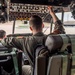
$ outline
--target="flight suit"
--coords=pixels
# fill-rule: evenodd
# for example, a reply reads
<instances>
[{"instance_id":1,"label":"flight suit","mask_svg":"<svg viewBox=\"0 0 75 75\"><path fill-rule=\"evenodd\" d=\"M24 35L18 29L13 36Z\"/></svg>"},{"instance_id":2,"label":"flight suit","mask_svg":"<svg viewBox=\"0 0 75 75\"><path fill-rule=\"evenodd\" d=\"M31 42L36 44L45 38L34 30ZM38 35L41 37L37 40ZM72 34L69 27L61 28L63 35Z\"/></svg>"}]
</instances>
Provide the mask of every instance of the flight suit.
<instances>
[{"instance_id":1,"label":"flight suit","mask_svg":"<svg viewBox=\"0 0 75 75\"><path fill-rule=\"evenodd\" d=\"M25 52L27 56L28 59L32 67L33 66L33 57L34 57L34 51L37 45L37 44L44 44L44 39L45 39L46 35L43 34L42 32L40 32L34 35L36 35L28 36L28 37L20 38L19 40L18 38L8 37L4 39L1 42L3 44L3 46L10 48L10 47L15 47ZM55 27L54 27L54 30L52 34L64 34L66 32L64 31L63 25L60 20L59 20L55 22ZM31 75L27 73L27 74L24 74L24 75ZM29 70L29 71L27 70L28 72L31 72L31 70ZM26 70L25 70L26 71Z\"/></svg>"}]
</instances>

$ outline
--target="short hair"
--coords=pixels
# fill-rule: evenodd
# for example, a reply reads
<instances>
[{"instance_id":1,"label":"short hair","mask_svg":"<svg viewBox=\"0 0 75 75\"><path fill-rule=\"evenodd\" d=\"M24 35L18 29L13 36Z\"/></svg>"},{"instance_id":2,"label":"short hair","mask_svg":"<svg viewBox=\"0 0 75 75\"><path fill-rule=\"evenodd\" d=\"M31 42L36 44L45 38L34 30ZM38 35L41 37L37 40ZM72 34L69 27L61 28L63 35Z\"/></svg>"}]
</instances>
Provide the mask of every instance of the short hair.
<instances>
[{"instance_id":1,"label":"short hair","mask_svg":"<svg viewBox=\"0 0 75 75\"><path fill-rule=\"evenodd\" d=\"M4 38L5 37L6 33L4 30L0 30L0 38Z\"/></svg>"},{"instance_id":2,"label":"short hair","mask_svg":"<svg viewBox=\"0 0 75 75\"><path fill-rule=\"evenodd\" d=\"M40 29L42 26L42 21L41 17L38 16L38 15L35 15L31 16L31 17L29 21L29 24L33 26L36 30Z\"/></svg>"}]
</instances>

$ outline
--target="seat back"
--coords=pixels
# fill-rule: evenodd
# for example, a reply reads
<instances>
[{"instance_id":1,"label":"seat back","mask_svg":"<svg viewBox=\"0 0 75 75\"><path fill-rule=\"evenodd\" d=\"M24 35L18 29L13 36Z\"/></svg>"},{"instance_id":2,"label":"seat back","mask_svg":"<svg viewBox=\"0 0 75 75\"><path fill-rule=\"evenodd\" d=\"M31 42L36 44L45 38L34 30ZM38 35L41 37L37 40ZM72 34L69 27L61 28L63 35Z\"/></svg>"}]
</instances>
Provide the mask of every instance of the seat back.
<instances>
[{"instance_id":1,"label":"seat back","mask_svg":"<svg viewBox=\"0 0 75 75\"><path fill-rule=\"evenodd\" d=\"M60 75L61 73L61 67L62 69L61 63L62 59L61 56L53 56L49 58L48 66L47 70L48 68L47 73L47 75Z\"/></svg>"},{"instance_id":2,"label":"seat back","mask_svg":"<svg viewBox=\"0 0 75 75\"><path fill-rule=\"evenodd\" d=\"M68 36L69 35L49 35L47 39L46 38L45 46L47 47L50 54L49 57L43 56L41 56L38 54L36 57L36 58L35 62L36 60L35 65L35 75L70 75L71 67L71 63L72 65L71 61L70 56L71 58L70 54L71 56L71 52L69 53L68 49L65 53L66 48L70 45L70 40ZM39 50L39 52L37 53L40 53L41 50Z\"/></svg>"},{"instance_id":3,"label":"seat back","mask_svg":"<svg viewBox=\"0 0 75 75\"><path fill-rule=\"evenodd\" d=\"M35 69L35 74L33 75L46 75L47 66L46 65L47 61L46 63L46 57L38 57L36 58Z\"/></svg>"},{"instance_id":4,"label":"seat back","mask_svg":"<svg viewBox=\"0 0 75 75\"><path fill-rule=\"evenodd\" d=\"M71 62L70 66L71 64L70 70L70 74L73 75L75 74L75 35L69 35L67 36L71 39L70 40L71 45L70 50L72 53L70 58Z\"/></svg>"},{"instance_id":5,"label":"seat back","mask_svg":"<svg viewBox=\"0 0 75 75\"><path fill-rule=\"evenodd\" d=\"M49 59L47 71L47 75L66 75L67 74L67 70L68 58L65 54L65 56L61 55L54 55L56 56L49 57Z\"/></svg>"},{"instance_id":6,"label":"seat back","mask_svg":"<svg viewBox=\"0 0 75 75\"><path fill-rule=\"evenodd\" d=\"M0 56L0 75L5 75L10 73L11 75L11 71L13 75L15 74L14 66L13 61L11 54L3 54L1 55Z\"/></svg>"},{"instance_id":7,"label":"seat back","mask_svg":"<svg viewBox=\"0 0 75 75\"><path fill-rule=\"evenodd\" d=\"M34 58L35 60L34 65L35 63L34 68L34 75L45 75L46 73L46 66L47 60L46 62L47 58L46 60L47 52L48 54L47 48L42 45L38 45L38 47L36 49Z\"/></svg>"},{"instance_id":8,"label":"seat back","mask_svg":"<svg viewBox=\"0 0 75 75\"><path fill-rule=\"evenodd\" d=\"M0 75L7 75L5 74L9 75L7 74L12 75L10 74L15 75L16 75L16 73L14 63L13 57L14 59L13 55L15 54L13 54L10 52L11 53L5 52L7 50L4 51L2 52L1 50L0 55ZM15 62L17 61L19 63L17 65L19 66L15 67L18 68L19 72L19 75L22 75L22 52L17 52L15 55L17 60ZM12 50L12 49L11 48L11 50Z\"/></svg>"},{"instance_id":9,"label":"seat back","mask_svg":"<svg viewBox=\"0 0 75 75\"><path fill-rule=\"evenodd\" d=\"M66 55L55 55L53 56L52 56L48 58L44 57L46 56L37 57L36 60L35 73L35 75L67 75L68 61L68 56Z\"/></svg>"}]
</instances>

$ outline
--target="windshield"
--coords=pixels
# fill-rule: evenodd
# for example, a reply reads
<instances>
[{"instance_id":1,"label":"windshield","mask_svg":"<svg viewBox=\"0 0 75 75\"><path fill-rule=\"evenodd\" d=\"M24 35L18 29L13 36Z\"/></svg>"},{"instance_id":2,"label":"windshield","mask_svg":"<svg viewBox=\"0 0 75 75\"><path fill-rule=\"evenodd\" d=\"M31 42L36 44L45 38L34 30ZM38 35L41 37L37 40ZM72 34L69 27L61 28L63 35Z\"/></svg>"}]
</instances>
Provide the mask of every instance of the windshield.
<instances>
[{"instance_id":1,"label":"windshield","mask_svg":"<svg viewBox=\"0 0 75 75\"><path fill-rule=\"evenodd\" d=\"M21 33L19 34L24 33L32 33L29 27L29 21L23 21L17 20L19 21L16 21L15 25L16 23L15 28L14 34L15 33ZM49 34L50 32L50 23L45 23L44 21L44 27L43 31L45 34Z\"/></svg>"},{"instance_id":2,"label":"windshield","mask_svg":"<svg viewBox=\"0 0 75 75\"><path fill-rule=\"evenodd\" d=\"M75 34L75 20L73 19L71 12L66 12L64 13L64 27L66 32L66 34ZM22 21L21 20L16 20L16 22L15 22L15 29L14 29L14 32L15 34L19 33L19 34L22 34L22 33L31 33L30 29L29 29L29 22L28 21L22 20ZM0 29L2 29L5 30L8 36L8 34L12 34L12 30L13 30L13 23L14 23L14 21L10 21L6 23L0 23ZM51 27L51 24L50 23L44 23L44 28L43 31L45 34L49 34L50 33L50 27ZM58 13L56 14L61 21L61 13ZM54 25L52 25L52 28L54 28ZM52 30L53 30L53 29Z\"/></svg>"}]
</instances>

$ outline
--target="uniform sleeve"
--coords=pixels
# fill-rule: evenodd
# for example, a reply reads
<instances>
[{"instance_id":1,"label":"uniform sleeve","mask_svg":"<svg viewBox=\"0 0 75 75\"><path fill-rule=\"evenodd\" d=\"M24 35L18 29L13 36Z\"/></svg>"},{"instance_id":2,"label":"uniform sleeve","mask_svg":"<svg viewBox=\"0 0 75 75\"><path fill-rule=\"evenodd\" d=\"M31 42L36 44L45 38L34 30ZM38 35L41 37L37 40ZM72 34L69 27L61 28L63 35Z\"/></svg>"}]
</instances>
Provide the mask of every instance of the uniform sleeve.
<instances>
[{"instance_id":1,"label":"uniform sleeve","mask_svg":"<svg viewBox=\"0 0 75 75\"><path fill-rule=\"evenodd\" d=\"M22 45L23 47L22 43L23 45L22 41L23 43L23 38L20 39L11 37L8 37L6 38L1 41L2 45L8 48L13 47L17 48L21 50L23 49Z\"/></svg>"},{"instance_id":2,"label":"uniform sleeve","mask_svg":"<svg viewBox=\"0 0 75 75\"><path fill-rule=\"evenodd\" d=\"M63 27L63 23L59 20L54 23L55 25L54 29L53 34L65 34L65 29Z\"/></svg>"}]
</instances>

